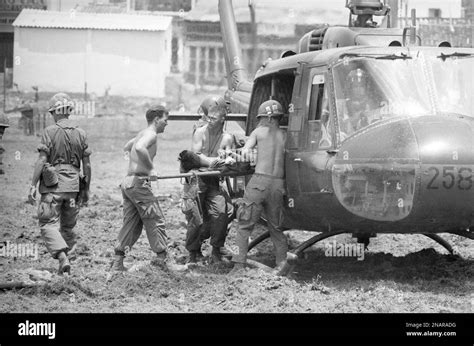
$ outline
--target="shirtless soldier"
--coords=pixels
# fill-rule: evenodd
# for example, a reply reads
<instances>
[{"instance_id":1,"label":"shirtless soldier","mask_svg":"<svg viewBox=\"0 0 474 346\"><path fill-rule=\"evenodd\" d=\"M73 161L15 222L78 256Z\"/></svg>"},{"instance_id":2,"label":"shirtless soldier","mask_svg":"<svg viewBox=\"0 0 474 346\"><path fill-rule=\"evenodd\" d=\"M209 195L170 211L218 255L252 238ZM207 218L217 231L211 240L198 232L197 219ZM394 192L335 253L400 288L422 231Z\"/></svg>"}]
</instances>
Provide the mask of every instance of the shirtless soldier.
<instances>
[{"instance_id":1,"label":"shirtless soldier","mask_svg":"<svg viewBox=\"0 0 474 346\"><path fill-rule=\"evenodd\" d=\"M125 145L124 150L130 157L127 175L120 185L123 198L123 226L119 233L115 251L115 257L112 266L112 270L119 271L127 271L123 264L126 251L131 249L140 235L144 226L151 249L158 255L154 263L162 267L166 266L170 269L177 269L170 263L167 253L167 236L165 230L165 221L157 199L154 195L151 186L150 176L157 175L153 170L153 162L157 149L157 134L163 133L168 121L168 111L161 105L148 110L145 115L149 126L142 131Z\"/></svg>"},{"instance_id":2,"label":"shirtless soldier","mask_svg":"<svg viewBox=\"0 0 474 346\"><path fill-rule=\"evenodd\" d=\"M210 243L212 247L211 262L220 262L222 258L224 245L227 233L227 227L233 214L234 210L227 193L220 185L219 178L215 177L199 178L199 189L201 193L200 197L203 205L204 223L199 228L189 224L188 230L186 236L186 249L190 252L189 259L189 263L195 263L200 254L202 241L210 237ZM219 153L234 148L234 137L230 134L223 131L225 120L227 114L226 103L222 97L211 97L206 100L207 120L207 124L196 128L193 134L192 150L199 155L204 166L212 166L219 158Z\"/></svg>"},{"instance_id":3,"label":"shirtless soldier","mask_svg":"<svg viewBox=\"0 0 474 346\"><path fill-rule=\"evenodd\" d=\"M284 150L286 138L285 132L278 127L283 113L282 105L274 100L264 102L259 108L257 116L260 120L259 126L251 133L242 151L244 156L257 146L257 160L255 172L246 187L243 201L240 205L237 212L238 226L236 237L236 244L238 248L238 254L231 259L235 263L233 273L245 267L247 257L249 237L263 210L267 218L271 239L274 245L276 260L277 270L281 269L285 262L288 248L286 238L281 227L281 216L283 205L284 183Z\"/></svg>"}]
</instances>

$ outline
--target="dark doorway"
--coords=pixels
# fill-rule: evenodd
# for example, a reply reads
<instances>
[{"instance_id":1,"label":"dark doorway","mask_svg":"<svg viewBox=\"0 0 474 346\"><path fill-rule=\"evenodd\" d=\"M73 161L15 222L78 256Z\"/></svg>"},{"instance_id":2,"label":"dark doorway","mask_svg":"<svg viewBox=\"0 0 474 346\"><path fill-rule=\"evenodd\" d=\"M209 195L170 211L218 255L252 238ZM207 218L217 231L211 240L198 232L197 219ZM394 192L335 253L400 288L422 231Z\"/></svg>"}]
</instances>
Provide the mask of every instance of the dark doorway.
<instances>
[{"instance_id":1,"label":"dark doorway","mask_svg":"<svg viewBox=\"0 0 474 346\"><path fill-rule=\"evenodd\" d=\"M13 67L13 50L14 34L12 33L0 33L0 73L4 73L4 62L6 57L6 66L9 68Z\"/></svg>"}]
</instances>

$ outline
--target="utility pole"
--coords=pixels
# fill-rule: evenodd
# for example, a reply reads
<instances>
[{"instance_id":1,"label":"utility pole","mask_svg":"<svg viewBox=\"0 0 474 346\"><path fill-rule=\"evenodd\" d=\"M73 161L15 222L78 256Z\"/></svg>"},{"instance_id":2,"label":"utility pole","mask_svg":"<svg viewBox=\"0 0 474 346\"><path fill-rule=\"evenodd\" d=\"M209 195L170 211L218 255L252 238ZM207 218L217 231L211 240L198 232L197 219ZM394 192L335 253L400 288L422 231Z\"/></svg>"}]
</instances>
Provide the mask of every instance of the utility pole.
<instances>
[{"instance_id":1,"label":"utility pole","mask_svg":"<svg viewBox=\"0 0 474 346\"><path fill-rule=\"evenodd\" d=\"M4 57L3 66L3 96L4 100L3 105L3 110L5 114L6 108L6 60L7 62L6 57Z\"/></svg>"}]
</instances>

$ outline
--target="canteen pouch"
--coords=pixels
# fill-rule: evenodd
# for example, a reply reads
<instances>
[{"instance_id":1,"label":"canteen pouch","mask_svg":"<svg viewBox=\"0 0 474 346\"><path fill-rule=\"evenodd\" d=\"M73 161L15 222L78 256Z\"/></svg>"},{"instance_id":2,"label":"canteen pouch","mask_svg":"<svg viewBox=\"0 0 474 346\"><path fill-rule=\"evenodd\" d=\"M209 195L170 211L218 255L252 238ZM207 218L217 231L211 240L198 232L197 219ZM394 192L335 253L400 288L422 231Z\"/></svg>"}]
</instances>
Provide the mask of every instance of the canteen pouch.
<instances>
[{"instance_id":1,"label":"canteen pouch","mask_svg":"<svg viewBox=\"0 0 474 346\"><path fill-rule=\"evenodd\" d=\"M43 182L46 187L52 187L58 184L58 175L55 168L51 164L47 163L46 163L43 168L42 175Z\"/></svg>"}]
</instances>

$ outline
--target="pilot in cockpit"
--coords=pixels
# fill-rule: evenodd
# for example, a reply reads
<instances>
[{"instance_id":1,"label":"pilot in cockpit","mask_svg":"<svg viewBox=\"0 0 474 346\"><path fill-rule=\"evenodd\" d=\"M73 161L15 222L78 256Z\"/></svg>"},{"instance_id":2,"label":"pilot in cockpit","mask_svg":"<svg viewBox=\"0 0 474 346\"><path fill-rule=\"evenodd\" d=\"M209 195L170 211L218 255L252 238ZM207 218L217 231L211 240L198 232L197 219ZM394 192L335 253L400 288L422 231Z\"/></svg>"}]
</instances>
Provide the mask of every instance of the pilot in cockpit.
<instances>
[{"instance_id":1,"label":"pilot in cockpit","mask_svg":"<svg viewBox=\"0 0 474 346\"><path fill-rule=\"evenodd\" d=\"M364 111L368 109L368 103L369 101L366 92L366 74L361 68L357 68L348 74L346 86L347 96L344 109L342 122L341 123L341 131L348 135L367 125L367 121L363 115Z\"/></svg>"},{"instance_id":2,"label":"pilot in cockpit","mask_svg":"<svg viewBox=\"0 0 474 346\"><path fill-rule=\"evenodd\" d=\"M341 136L346 137L376 121L381 119L381 105L373 90L373 86L370 82L366 71L361 68L357 68L349 72L345 85L346 97L343 107L342 118L340 121Z\"/></svg>"}]
</instances>

